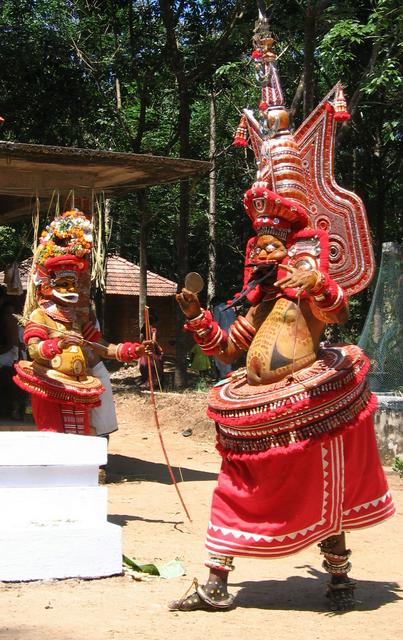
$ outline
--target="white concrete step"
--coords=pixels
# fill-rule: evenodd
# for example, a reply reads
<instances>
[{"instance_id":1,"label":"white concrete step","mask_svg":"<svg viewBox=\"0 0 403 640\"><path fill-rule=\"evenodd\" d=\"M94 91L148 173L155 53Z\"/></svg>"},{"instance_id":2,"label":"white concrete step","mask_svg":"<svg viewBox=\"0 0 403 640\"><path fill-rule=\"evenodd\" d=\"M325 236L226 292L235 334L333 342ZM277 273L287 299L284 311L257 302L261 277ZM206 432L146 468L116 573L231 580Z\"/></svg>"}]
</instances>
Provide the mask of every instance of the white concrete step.
<instances>
[{"instance_id":1,"label":"white concrete step","mask_svg":"<svg viewBox=\"0 0 403 640\"><path fill-rule=\"evenodd\" d=\"M53 526L57 523L80 523L86 526L107 522L107 490L106 486L92 487L59 487L14 488L0 488L0 529L16 529L33 525Z\"/></svg>"},{"instance_id":2,"label":"white concrete step","mask_svg":"<svg viewBox=\"0 0 403 640\"><path fill-rule=\"evenodd\" d=\"M53 527L33 526L18 530L13 530L11 537L8 531L0 531L0 581L20 581L44 579L57 579L73 577L90 578L103 577L122 573L122 553L121 528L106 522L95 527L84 527L71 524L57 524Z\"/></svg>"},{"instance_id":3,"label":"white concrete step","mask_svg":"<svg viewBox=\"0 0 403 640\"><path fill-rule=\"evenodd\" d=\"M0 466L36 466L40 465L63 466L99 466L107 463L107 443L105 438L46 432L2 432L0 436Z\"/></svg>"}]
</instances>

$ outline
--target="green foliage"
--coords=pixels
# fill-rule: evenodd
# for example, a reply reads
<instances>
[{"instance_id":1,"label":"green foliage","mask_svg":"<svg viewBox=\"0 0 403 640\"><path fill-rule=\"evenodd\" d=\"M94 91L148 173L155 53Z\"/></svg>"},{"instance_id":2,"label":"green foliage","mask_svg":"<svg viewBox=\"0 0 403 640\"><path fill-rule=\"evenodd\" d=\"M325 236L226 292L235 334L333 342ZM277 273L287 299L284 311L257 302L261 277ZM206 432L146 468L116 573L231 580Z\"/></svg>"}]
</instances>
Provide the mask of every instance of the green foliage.
<instances>
[{"instance_id":1,"label":"green foliage","mask_svg":"<svg viewBox=\"0 0 403 640\"><path fill-rule=\"evenodd\" d=\"M392 467L395 472L398 473L399 477L402 478L403 478L403 461L398 455L394 460L394 462Z\"/></svg>"},{"instance_id":2,"label":"green foliage","mask_svg":"<svg viewBox=\"0 0 403 640\"><path fill-rule=\"evenodd\" d=\"M0 267L3 268L8 264L12 263L17 258L19 251L19 238L15 229L11 227L5 226L0 226Z\"/></svg>"}]
</instances>

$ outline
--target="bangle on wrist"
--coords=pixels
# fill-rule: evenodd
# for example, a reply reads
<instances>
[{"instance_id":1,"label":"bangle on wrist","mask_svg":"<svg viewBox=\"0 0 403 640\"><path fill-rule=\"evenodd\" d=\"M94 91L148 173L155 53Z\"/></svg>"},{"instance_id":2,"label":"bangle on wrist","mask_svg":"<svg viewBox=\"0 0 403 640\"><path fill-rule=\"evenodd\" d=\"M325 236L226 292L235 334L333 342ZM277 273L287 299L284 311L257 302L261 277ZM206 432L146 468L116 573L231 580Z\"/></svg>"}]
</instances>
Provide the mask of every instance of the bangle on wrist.
<instances>
[{"instance_id":1,"label":"bangle on wrist","mask_svg":"<svg viewBox=\"0 0 403 640\"><path fill-rule=\"evenodd\" d=\"M187 322L190 324L192 324L196 323L204 318L204 310L202 309L200 313L200 314L195 317L191 318L187 318Z\"/></svg>"}]
</instances>

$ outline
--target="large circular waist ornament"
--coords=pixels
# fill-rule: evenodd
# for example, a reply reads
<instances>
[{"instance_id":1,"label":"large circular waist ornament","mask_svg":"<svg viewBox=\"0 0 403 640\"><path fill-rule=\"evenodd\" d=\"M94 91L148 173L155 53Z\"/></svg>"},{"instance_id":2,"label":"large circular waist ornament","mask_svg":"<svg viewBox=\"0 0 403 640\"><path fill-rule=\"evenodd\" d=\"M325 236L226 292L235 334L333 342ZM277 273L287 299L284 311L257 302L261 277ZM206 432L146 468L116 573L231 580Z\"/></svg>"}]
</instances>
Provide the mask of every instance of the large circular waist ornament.
<instances>
[{"instance_id":1,"label":"large circular waist ornament","mask_svg":"<svg viewBox=\"0 0 403 640\"><path fill-rule=\"evenodd\" d=\"M100 405L100 396L105 390L98 378L88 375L75 378L54 369L48 368L34 362L26 361L20 361L15 365L16 373L14 380L18 386L28 392L53 402L74 406L85 405L86 408L92 408Z\"/></svg>"},{"instance_id":2,"label":"large circular waist ornament","mask_svg":"<svg viewBox=\"0 0 403 640\"><path fill-rule=\"evenodd\" d=\"M369 361L361 349L354 345L327 345L319 350L317 360L311 365L273 384L254 386L247 384L246 371L242 369L234 373L231 379L218 383L208 394L208 415L216 422L221 445L225 448L236 451L261 451L274 446L283 446L334 431L351 424L370 405L372 395L365 381L365 375L369 366Z\"/></svg>"}]
</instances>

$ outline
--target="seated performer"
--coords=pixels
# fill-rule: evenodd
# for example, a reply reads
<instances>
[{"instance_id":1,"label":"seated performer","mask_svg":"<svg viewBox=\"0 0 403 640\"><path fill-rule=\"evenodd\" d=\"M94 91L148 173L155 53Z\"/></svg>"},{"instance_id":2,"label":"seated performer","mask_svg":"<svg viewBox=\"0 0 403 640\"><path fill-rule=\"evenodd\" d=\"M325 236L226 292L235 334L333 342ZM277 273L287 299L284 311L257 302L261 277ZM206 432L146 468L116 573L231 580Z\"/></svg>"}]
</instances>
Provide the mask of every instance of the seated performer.
<instances>
[{"instance_id":1,"label":"seated performer","mask_svg":"<svg viewBox=\"0 0 403 640\"><path fill-rule=\"evenodd\" d=\"M31 289L27 296L27 307L24 337L31 361L20 361L16 366L15 382L32 395L32 413L39 430L84 434L106 435L117 427L109 378L100 358L110 358L125 362L132 362L149 351L152 342L135 343L127 342L116 345L105 341L89 308L89 264L85 257L90 254L92 243L92 225L82 212L73 209L56 218L42 235L40 246L35 255L32 270ZM102 407L102 394L106 391L107 398Z\"/></svg>"},{"instance_id":2,"label":"seated performer","mask_svg":"<svg viewBox=\"0 0 403 640\"><path fill-rule=\"evenodd\" d=\"M273 42L265 22L256 28L254 57L263 90L259 121L247 110L236 137L241 144L246 122L258 163L258 179L246 193L244 203L256 234L247 244L243 290L238 299L247 299L251 305L245 317L239 315L227 334L200 305L197 295L184 288L176 297L186 317L185 329L191 332L204 353L230 364L246 351L246 369L240 369L211 389L208 399L208 414L215 422L222 463L217 486L214 492L206 541L209 575L205 585L197 585L194 593L170 604L170 610L189 611L199 609L222 610L232 607L234 598L227 591L228 573L234 569L233 557L277 558L289 555L317 542L324 557L323 567L330 575L327 591L331 610L343 611L354 607L354 584L349 578L351 551L346 548L345 531L366 527L387 520L395 511L378 455L372 417L377 404L364 379L370 363L357 346L320 344L321 336L327 323L342 323L348 318L347 295L363 288L371 276L372 260L363 205L357 196L338 187L333 179L331 150L336 121L345 117L345 102L338 84L334 104L327 97L295 134L290 133L272 46Z\"/></svg>"}]
</instances>

